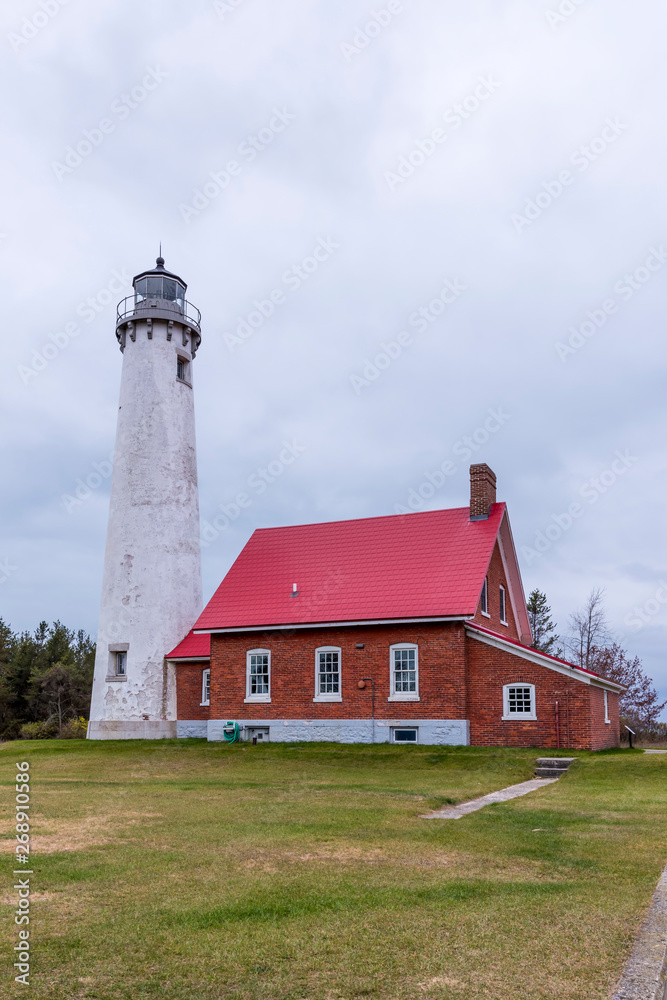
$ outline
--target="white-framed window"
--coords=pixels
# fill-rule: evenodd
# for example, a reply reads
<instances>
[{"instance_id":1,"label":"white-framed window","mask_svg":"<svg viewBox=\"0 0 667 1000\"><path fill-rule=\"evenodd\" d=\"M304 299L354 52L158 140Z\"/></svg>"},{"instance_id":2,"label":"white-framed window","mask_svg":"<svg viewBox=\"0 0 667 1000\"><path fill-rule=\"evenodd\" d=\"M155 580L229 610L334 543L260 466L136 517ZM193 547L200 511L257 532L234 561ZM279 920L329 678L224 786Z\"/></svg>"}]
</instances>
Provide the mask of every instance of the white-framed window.
<instances>
[{"instance_id":1,"label":"white-framed window","mask_svg":"<svg viewBox=\"0 0 667 1000\"><path fill-rule=\"evenodd\" d=\"M247 675L246 702L270 702L270 663L271 655L268 649L254 649L247 652Z\"/></svg>"},{"instance_id":2,"label":"white-framed window","mask_svg":"<svg viewBox=\"0 0 667 1000\"><path fill-rule=\"evenodd\" d=\"M202 675L202 698L201 705L206 706L210 705L210 669L204 669Z\"/></svg>"},{"instance_id":3,"label":"white-framed window","mask_svg":"<svg viewBox=\"0 0 667 1000\"><path fill-rule=\"evenodd\" d=\"M341 648L332 646L324 646L317 649L315 653L315 702L323 702L342 701L341 668Z\"/></svg>"},{"instance_id":4,"label":"white-framed window","mask_svg":"<svg viewBox=\"0 0 667 1000\"><path fill-rule=\"evenodd\" d=\"M418 727L393 727L391 731L391 743L408 744L414 744L418 743Z\"/></svg>"},{"instance_id":5,"label":"white-framed window","mask_svg":"<svg viewBox=\"0 0 667 1000\"><path fill-rule=\"evenodd\" d=\"M603 691L604 699L604 705L605 723L609 725L611 721L609 716L608 695L607 689Z\"/></svg>"},{"instance_id":6,"label":"white-framed window","mask_svg":"<svg viewBox=\"0 0 667 1000\"><path fill-rule=\"evenodd\" d=\"M517 682L503 686L503 720L513 720L517 719L536 720L535 685Z\"/></svg>"},{"instance_id":7,"label":"white-framed window","mask_svg":"<svg viewBox=\"0 0 667 1000\"><path fill-rule=\"evenodd\" d=\"M487 617L490 617L488 606L488 577L485 577L481 594L480 604L481 614Z\"/></svg>"},{"instance_id":8,"label":"white-framed window","mask_svg":"<svg viewBox=\"0 0 667 1000\"><path fill-rule=\"evenodd\" d=\"M123 650L114 651L115 669L115 674L118 676L126 676L127 664L127 651Z\"/></svg>"},{"instance_id":9,"label":"white-framed window","mask_svg":"<svg viewBox=\"0 0 667 1000\"><path fill-rule=\"evenodd\" d=\"M499 590L499 600L500 620L503 625L508 625L506 610L506 593L504 585L500 585Z\"/></svg>"},{"instance_id":10,"label":"white-framed window","mask_svg":"<svg viewBox=\"0 0 667 1000\"><path fill-rule=\"evenodd\" d=\"M419 678L418 645L409 643L393 644L390 648L390 692L389 701L419 701Z\"/></svg>"},{"instance_id":11,"label":"white-framed window","mask_svg":"<svg viewBox=\"0 0 667 1000\"><path fill-rule=\"evenodd\" d=\"M181 381L189 382L189 362L184 358L180 356L177 356L177 379Z\"/></svg>"}]
</instances>

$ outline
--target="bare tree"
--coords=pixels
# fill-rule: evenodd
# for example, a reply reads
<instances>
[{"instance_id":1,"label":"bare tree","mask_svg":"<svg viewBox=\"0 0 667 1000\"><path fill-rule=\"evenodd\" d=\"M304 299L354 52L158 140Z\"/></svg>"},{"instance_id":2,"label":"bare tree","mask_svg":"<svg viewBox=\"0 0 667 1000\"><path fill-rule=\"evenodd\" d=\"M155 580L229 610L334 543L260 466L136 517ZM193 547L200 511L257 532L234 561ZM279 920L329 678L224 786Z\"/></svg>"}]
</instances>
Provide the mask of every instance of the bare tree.
<instances>
[{"instance_id":1,"label":"bare tree","mask_svg":"<svg viewBox=\"0 0 667 1000\"><path fill-rule=\"evenodd\" d=\"M589 670L595 670L593 665L597 650L604 648L610 640L610 633L604 607L604 591L601 587L592 590L583 608L569 616L569 634L565 641L566 649L573 659L579 666Z\"/></svg>"}]
</instances>

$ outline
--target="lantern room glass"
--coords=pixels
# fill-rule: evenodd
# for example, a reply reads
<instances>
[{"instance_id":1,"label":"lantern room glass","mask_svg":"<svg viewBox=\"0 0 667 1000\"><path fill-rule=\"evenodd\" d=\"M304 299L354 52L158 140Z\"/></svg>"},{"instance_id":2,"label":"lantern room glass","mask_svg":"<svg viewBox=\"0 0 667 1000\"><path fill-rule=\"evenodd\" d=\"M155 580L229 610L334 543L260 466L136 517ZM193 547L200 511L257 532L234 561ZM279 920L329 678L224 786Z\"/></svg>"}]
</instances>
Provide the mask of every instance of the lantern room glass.
<instances>
[{"instance_id":1,"label":"lantern room glass","mask_svg":"<svg viewBox=\"0 0 667 1000\"><path fill-rule=\"evenodd\" d=\"M183 309L185 298L185 288L181 283L172 278L161 275L149 275L138 280L135 285L135 302L138 304L149 299L162 300L176 303L179 308Z\"/></svg>"}]
</instances>

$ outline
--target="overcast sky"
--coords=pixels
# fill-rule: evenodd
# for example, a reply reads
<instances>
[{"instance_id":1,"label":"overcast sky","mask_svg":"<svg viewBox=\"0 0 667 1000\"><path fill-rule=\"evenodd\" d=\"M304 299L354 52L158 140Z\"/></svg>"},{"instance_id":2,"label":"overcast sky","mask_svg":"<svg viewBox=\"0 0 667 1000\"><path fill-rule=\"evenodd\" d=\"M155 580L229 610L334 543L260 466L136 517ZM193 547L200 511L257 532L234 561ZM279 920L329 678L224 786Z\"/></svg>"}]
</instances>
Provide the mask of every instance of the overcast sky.
<instances>
[{"instance_id":1,"label":"overcast sky","mask_svg":"<svg viewBox=\"0 0 667 1000\"><path fill-rule=\"evenodd\" d=\"M33 629L43 617L96 632L121 360L114 334L115 303L131 291L131 276L153 265L161 239L166 264L189 282L188 296L202 311L203 342L194 367L206 600L255 528L467 504L469 461L488 461L498 476L499 499L507 500L526 590L545 589L562 632L593 586L605 588L610 623L667 696L667 616L664 311L667 270L664 13L655 2L610 0L378 0L285 0L97 1L19 0L1 5L3 172L0 201L0 256L4 272L2 534L0 540L0 614L14 629ZM252 476L270 465L276 475L261 493ZM252 500L243 510L232 506L240 491ZM286 441L296 458L280 467Z\"/></svg>"}]
</instances>

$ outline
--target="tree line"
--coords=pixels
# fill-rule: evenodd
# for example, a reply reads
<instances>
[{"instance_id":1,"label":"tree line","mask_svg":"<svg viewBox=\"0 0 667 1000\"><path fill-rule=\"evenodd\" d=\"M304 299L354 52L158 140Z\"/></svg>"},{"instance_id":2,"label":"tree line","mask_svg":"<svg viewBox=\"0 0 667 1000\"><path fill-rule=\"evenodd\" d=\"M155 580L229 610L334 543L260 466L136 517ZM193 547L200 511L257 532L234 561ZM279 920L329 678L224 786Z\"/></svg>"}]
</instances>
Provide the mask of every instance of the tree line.
<instances>
[{"instance_id":1,"label":"tree line","mask_svg":"<svg viewBox=\"0 0 667 1000\"><path fill-rule=\"evenodd\" d=\"M85 736L92 689L95 643L83 630L73 631L57 621L50 626L43 620L34 632L16 633L0 618L0 739L59 737L68 738Z\"/></svg>"},{"instance_id":2,"label":"tree line","mask_svg":"<svg viewBox=\"0 0 667 1000\"><path fill-rule=\"evenodd\" d=\"M626 651L614 637L605 611L603 590L598 588L591 591L583 607L569 616L567 630L562 638L558 633L546 595L537 588L531 592L527 606L533 638L533 648L564 659L622 685L627 689L619 700L623 738L627 733L626 726L631 728L643 741L667 740L667 724L659 721L661 713L667 705L667 701L660 703L658 694L651 679L645 672L639 658Z\"/></svg>"}]
</instances>

